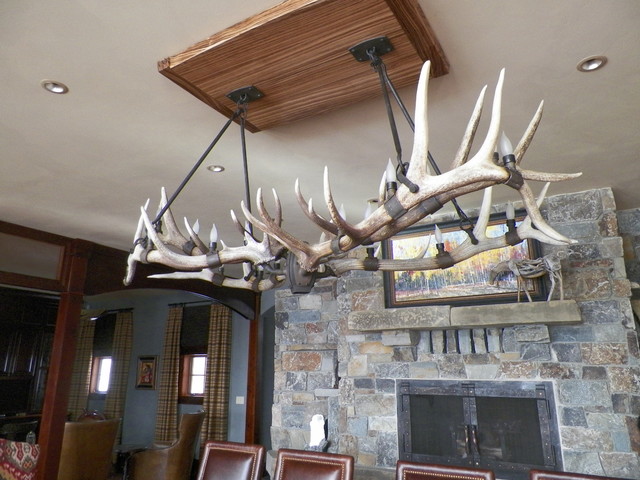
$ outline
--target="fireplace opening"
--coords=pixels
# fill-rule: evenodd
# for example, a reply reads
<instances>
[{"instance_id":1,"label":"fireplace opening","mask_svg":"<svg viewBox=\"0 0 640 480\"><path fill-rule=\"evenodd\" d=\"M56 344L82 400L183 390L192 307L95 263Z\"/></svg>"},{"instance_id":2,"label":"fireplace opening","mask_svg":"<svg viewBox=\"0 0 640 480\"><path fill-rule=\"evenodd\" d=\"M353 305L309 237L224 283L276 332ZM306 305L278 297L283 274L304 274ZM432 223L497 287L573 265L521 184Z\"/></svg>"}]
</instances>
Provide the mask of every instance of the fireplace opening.
<instances>
[{"instance_id":1,"label":"fireplace opening","mask_svg":"<svg viewBox=\"0 0 640 480\"><path fill-rule=\"evenodd\" d=\"M500 478L513 479L527 478L530 468L543 468L549 470L562 470L552 383L548 382L469 382L447 381L404 380L398 383L398 416L399 458L403 460L492 468Z\"/></svg>"}]
</instances>

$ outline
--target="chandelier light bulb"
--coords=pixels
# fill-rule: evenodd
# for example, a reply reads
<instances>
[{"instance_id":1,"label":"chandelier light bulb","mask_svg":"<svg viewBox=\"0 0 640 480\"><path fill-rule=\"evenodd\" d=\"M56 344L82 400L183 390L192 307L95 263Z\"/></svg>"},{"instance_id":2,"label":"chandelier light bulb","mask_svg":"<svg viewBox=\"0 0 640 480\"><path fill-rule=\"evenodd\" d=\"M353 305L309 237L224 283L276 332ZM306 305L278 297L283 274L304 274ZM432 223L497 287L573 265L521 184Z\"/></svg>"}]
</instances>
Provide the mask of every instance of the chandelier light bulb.
<instances>
[{"instance_id":1,"label":"chandelier light bulb","mask_svg":"<svg viewBox=\"0 0 640 480\"><path fill-rule=\"evenodd\" d=\"M218 231L215 223L214 222L210 232L210 243L217 243L218 241Z\"/></svg>"},{"instance_id":2,"label":"chandelier light bulb","mask_svg":"<svg viewBox=\"0 0 640 480\"><path fill-rule=\"evenodd\" d=\"M388 163L386 169L386 182L388 183L395 182L397 181L396 170L390 158L389 157Z\"/></svg>"},{"instance_id":3,"label":"chandelier light bulb","mask_svg":"<svg viewBox=\"0 0 640 480\"><path fill-rule=\"evenodd\" d=\"M509 139L503 131L500 137L499 144L499 149L503 157L507 155L513 154L513 148L511 143Z\"/></svg>"},{"instance_id":4,"label":"chandelier light bulb","mask_svg":"<svg viewBox=\"0 0 640 480\"><path fill-rule=\"evenodd\" d=\"M444 243L443 242L443 239L441 231L437 225L435 227L435 234L436 242L440 244Z\"/></svg>"}]
</instances>

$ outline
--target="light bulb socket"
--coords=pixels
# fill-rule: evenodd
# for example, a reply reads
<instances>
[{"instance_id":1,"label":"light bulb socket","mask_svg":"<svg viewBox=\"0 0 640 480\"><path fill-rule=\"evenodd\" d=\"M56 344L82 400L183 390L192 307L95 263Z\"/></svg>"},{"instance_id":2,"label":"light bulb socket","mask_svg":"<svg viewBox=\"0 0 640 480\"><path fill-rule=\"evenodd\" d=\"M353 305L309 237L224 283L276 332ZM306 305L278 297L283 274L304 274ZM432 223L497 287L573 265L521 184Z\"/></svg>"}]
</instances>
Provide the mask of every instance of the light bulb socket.
<instances>
[{"instance_id":1,"label":"light bulb socket","mask_svg":"<svg viewBox=\"0 0 640 480\"><path fill-rule=\"evenodd\" d=\"M516 163L516 159L514 154L510 153L503 156L502 160L505 167L511 170L513 170Z\"/></svg>"}]
</instances>

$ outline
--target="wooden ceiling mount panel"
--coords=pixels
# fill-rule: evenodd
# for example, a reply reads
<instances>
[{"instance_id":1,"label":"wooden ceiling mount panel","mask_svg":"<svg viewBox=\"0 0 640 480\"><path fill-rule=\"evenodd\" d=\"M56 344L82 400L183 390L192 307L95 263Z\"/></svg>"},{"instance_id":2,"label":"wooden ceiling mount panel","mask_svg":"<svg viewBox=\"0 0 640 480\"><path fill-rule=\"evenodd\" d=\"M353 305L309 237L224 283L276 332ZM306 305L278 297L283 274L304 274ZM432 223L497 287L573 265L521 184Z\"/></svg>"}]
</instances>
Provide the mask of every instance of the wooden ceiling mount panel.
<instances>
[{"instance_id":1,"label":"wooden ceiling mount panel","mask_svg":"<svg viewBox=\"0 0 640 480\"><path fill-rule=\"evenodd\" d=\"M255 85L265 96L250 103L247 129L254 132L322 113L380 95L380 83L369 62L358 62L348 50L353 46L375 37L386 36L394 49L382 57L390 77L397 89L417 83L421 66L426 59L432 62L431 74L435 77L448 73L448 63L437 40L416 0L289 0L209 37L181 53L159 61L159 71L180 86L227 117L231 117L236 106L226 94L243 87Z\"/></svg>"}]
</instances>

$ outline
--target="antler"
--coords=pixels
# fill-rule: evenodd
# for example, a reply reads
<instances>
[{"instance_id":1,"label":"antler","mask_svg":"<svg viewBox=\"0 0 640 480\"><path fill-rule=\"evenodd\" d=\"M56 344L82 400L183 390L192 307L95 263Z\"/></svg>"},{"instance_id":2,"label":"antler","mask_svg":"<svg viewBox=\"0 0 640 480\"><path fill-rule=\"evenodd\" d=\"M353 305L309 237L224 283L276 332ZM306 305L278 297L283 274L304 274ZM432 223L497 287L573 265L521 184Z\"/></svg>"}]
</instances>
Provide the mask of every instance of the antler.
<instances>
[{"instance_id":1,"label":"antler","mask_svg":"<svg viewBox=\"0 0 640 480\"><path fill-rule=\"evenodd\" d=\"M542 173L519 169L519 165L541 118L542 104L538 109L517 148L516 164L512 166L497 165L493 159L500 130L502 89L504 81L504 69L500 73L494 96L491 119L487 134L479 150L472 158L468 158L481 113L486 87L481 92L451 170L440 175L431 175L427 168L428 146L427 94L430 64L426 61L421 73L416 101L416 115L414 145L406 177L418 187L416 193L402 183L394 195L387 198L385 202L368 217L355 225L351 225L339 214L330 188L328 170L324 173L324 194L331 222L316 214L310 204L303 199L296 181L296 193L299 203L309 218L323 230L336 235L333 240L311 245L304 242L285 231L266 211L260 189L257 200L260 220L243 208L244 215L254 224L294 253L301 266L308 271L313 271L328 258L351 250L364 243L380 241L402 230L441 208L445 203L459 196L503 183L515 188L519 193L533 225L549 238L559 242L570 243L569 239L552 229L542 217L527 181L560 181L574 178L581 174L562 174Z\"/></svg>"},{"instance_id":2,"label":"antler","mask_svg":"<svg viewBox=\"0 0 640 480\"><path fill-rule=\"evenodd\" d=\"M241 210L251 225L264 233L260 242L243 226L232 210L231 217L246 241L243 247L224 247L219 251L209 248L199 239L196 231L185 221L188 237L180 234L169 208L162 217L162 226L167 228L165 233L150 222L144 206L130 257L125 282L130 282L137 262L158 262L182 271L153 277L199 278L221 285L262 291L280 285L287 275L275 263L289 250L288 261L307 272L326 272L339 275L352 269L383 270L422 270L445 268L484 251L505 246L529 238L552 244L568 244L574 242L557 232L543 219L539 207L550 183L575 178L581 174L546 173L522 169L522 160L540 122L543 104L539 106L512 155L505 155L503 165L493 160L501 128L501 110L504 69L500 73L495 90L487 133L477 153L469 157L483 108L486 86L481 91L450 170L433 176L428 168L428 145L427 92L430 62L426 62L422 69L417 89L414 144L405 177L409 180L392 189L384 189L396 180L383 175L379 195L381 205L357 224L348 223L337 207L331 188L328 169L324 170L324 198L330 218L324 218L314 210L312 200L306 201L301 192L299 181L295 183L296 198L305 215L330 238L311 245L283 229L280 202L274 189L276 212L273 217L265 206L262 190L258 189L256 197L257 215L252 214L242 201ZM473 232L476 242L468 239L450 252L426 258L422 255L410 260L378 260L369 255L366 259L349 258L346 254L358 247L387 239L440 209L446 203L460 196L485 189L485 193L479 218ZM487 237L486 233L491 205L491 186L505 184L518 192L527 214L519 226L501 237ZM221 273L221 266L242 262L248 273L241 279L231 278ZM529 185L530 181L547 182L537 202ZM163 189L161 206L166 205L166 195Z\"/></svg>"},{"instance_id":3,"label":"antler","mask_svg":"<svg viewBox=\"0 0 640 480\"><path fill-rule=\"evenodd\" d=\"M243 228L245 245L238 247L228 247L222 242L223 248L219 251L208 248L185 219L185 224L189 234L189 241L178 229L170 209L166 210L162 217L163 226L167 226L168 233L164 234L153 224L147 213L148 201L141 209L140 219L134 240L134 248L129 255L127 273L124 280L125 285L130 284L134 275L136 262L147 263L160 263L188 273L158 274L153 278L202 278L219 285L262 290L272 288L283 281L282 275L269 274L266 279L258 279L257 284L250 274L245 279L235 279L213 270L227 264L248 263L255 266L262 266L274 261L280 256L283 250L282 246L274 243L269 236L264 235L262 241L258 241ZM166 196L163 188L161 206L166 203ZM281 209L278 204L278 216L281 222ZM238 223L235 214L231 212L232 217ZM276 203L280 203L276 196Z\"/></svg>"}]
</instances>

